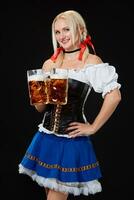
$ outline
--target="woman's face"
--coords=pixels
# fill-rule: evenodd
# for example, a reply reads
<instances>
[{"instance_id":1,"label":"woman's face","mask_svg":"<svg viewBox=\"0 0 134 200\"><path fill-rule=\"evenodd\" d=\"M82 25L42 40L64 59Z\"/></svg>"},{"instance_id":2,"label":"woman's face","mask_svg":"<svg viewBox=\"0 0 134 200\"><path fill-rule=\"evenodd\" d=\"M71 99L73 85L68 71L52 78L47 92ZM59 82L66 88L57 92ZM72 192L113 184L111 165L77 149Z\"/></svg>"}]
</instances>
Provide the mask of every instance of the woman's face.
<instances>
[{"instance_id":1,"label":"woman's face","mask_svg":"<svg viewBox=\"0 0 134 200\"><path fill-rule=\"evenodd\" d=\"M78 39L76 40L74 46L72 40L72 36L69 25L67 23L65 19L58 19L55 23L54 29L55 33L56 39L60 46L64 48L64 49L69 51L72 50L73 50L79 47L79 44ZM74 38L78 38L77 36Z\"/></svg>"}]
</instances>

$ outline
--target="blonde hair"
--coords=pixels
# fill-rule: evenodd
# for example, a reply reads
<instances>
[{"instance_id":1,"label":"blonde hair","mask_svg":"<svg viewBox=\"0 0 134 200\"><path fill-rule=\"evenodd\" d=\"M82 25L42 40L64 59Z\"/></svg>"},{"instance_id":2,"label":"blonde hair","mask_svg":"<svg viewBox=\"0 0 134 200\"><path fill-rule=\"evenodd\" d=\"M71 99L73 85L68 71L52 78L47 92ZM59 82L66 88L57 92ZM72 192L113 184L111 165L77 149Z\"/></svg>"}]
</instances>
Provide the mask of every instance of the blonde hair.
<instances>
[{"instance_id":1,"label":"blonde hair","mask_svg":"<svg viewBox=\"0 0 134 200\"><path fill-rule=\"evenodd\" d=\"M58 47L58 45L55 34L55 23L58 19L62 19L61 18L66 20L69 25L71 34L72 34L72 41L74 45L76 36L77 34L80 38L80 42L86 39L86 37L88 33L87 29L86 24L82 16L76 11L72 10L67 10L69 11L62 12L55 17L52 23L52 40L54 52L55 52ZM61 52L61 53L58 57L62 58L63 52ZM89 52L87 48L84 54L87 54Z\"/></svg>"}]
</instances>

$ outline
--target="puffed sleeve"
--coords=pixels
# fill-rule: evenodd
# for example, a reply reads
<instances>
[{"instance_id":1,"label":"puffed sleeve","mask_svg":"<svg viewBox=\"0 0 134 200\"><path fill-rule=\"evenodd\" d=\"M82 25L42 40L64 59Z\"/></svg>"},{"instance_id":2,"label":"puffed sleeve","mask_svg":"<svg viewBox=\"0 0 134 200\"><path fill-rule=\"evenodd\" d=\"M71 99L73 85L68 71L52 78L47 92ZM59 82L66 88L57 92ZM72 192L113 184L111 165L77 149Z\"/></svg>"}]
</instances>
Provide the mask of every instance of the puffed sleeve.
<instances>
[{"instance_id":1,"label":"puffed sleeve","mask_svg":"<svg viewBox=\"0 0 134 200\"><path fill-rule=\"evenodd\" d=\"M107 63L103 63L95 65L94 65L87 67L85 73L86 73L86 77L89 82L89 83L93 88L96 92L101 93L102 93L102 97L104 98L105 94L116 88L120 89L121 85L122 84L118 83L118 75L114 66L110 65Z\"/></svg>"}]
</instances>

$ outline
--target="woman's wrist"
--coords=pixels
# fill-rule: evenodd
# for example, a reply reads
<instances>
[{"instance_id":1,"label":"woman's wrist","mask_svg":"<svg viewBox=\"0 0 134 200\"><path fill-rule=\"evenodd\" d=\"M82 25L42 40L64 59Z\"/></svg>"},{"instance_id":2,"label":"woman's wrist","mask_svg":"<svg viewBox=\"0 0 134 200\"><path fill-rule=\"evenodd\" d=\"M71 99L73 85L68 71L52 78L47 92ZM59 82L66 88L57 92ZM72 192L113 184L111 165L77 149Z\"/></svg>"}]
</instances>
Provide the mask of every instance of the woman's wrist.
<instances>
[{"instance_id":1,"label":"woman's wrist","mask_svg":"<svg viewBox=\"0 0 134 200\"><path fill-rule=\"evenodd\" d=\"M89 131L89 135L92 135L96 133L97 131L96 126L94 124L90 124L89 127L90 127Z\"/></svg>"}]
</instances>

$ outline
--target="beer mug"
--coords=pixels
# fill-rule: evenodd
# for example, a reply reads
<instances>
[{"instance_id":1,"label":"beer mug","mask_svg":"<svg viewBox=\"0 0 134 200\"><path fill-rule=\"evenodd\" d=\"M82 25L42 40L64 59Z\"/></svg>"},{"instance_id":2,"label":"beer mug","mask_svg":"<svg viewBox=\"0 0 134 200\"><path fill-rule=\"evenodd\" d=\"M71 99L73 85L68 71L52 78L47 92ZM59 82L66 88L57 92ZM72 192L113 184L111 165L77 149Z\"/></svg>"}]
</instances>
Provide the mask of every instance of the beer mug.
<instances>
[{"instance_id":1,"label":"beer mug","mask_svg":"<svg viewBox=\"0 0 134 200\"><path fill-rule=\"evenodd\" d=\"M31 106L32 105L39 103L42 103L47 104L48 102L48 97L47 93L46 80L48 76L42 69L30 69L32 70L27 70L27 75L28 87L30 102Z\"/></svg>"},{"instance_id":2,"label":"beer mug","mask_svg":"<svg viewBox=\"0 0 134 200\"><path fill-rule=\"evenodd\" d=\"M49 102L50 104L65 105L67 103L68 91L68 71L67 69L53 68L50 73L49 88L48 92L49 98Z\"/></svg>"}]
</instances>

